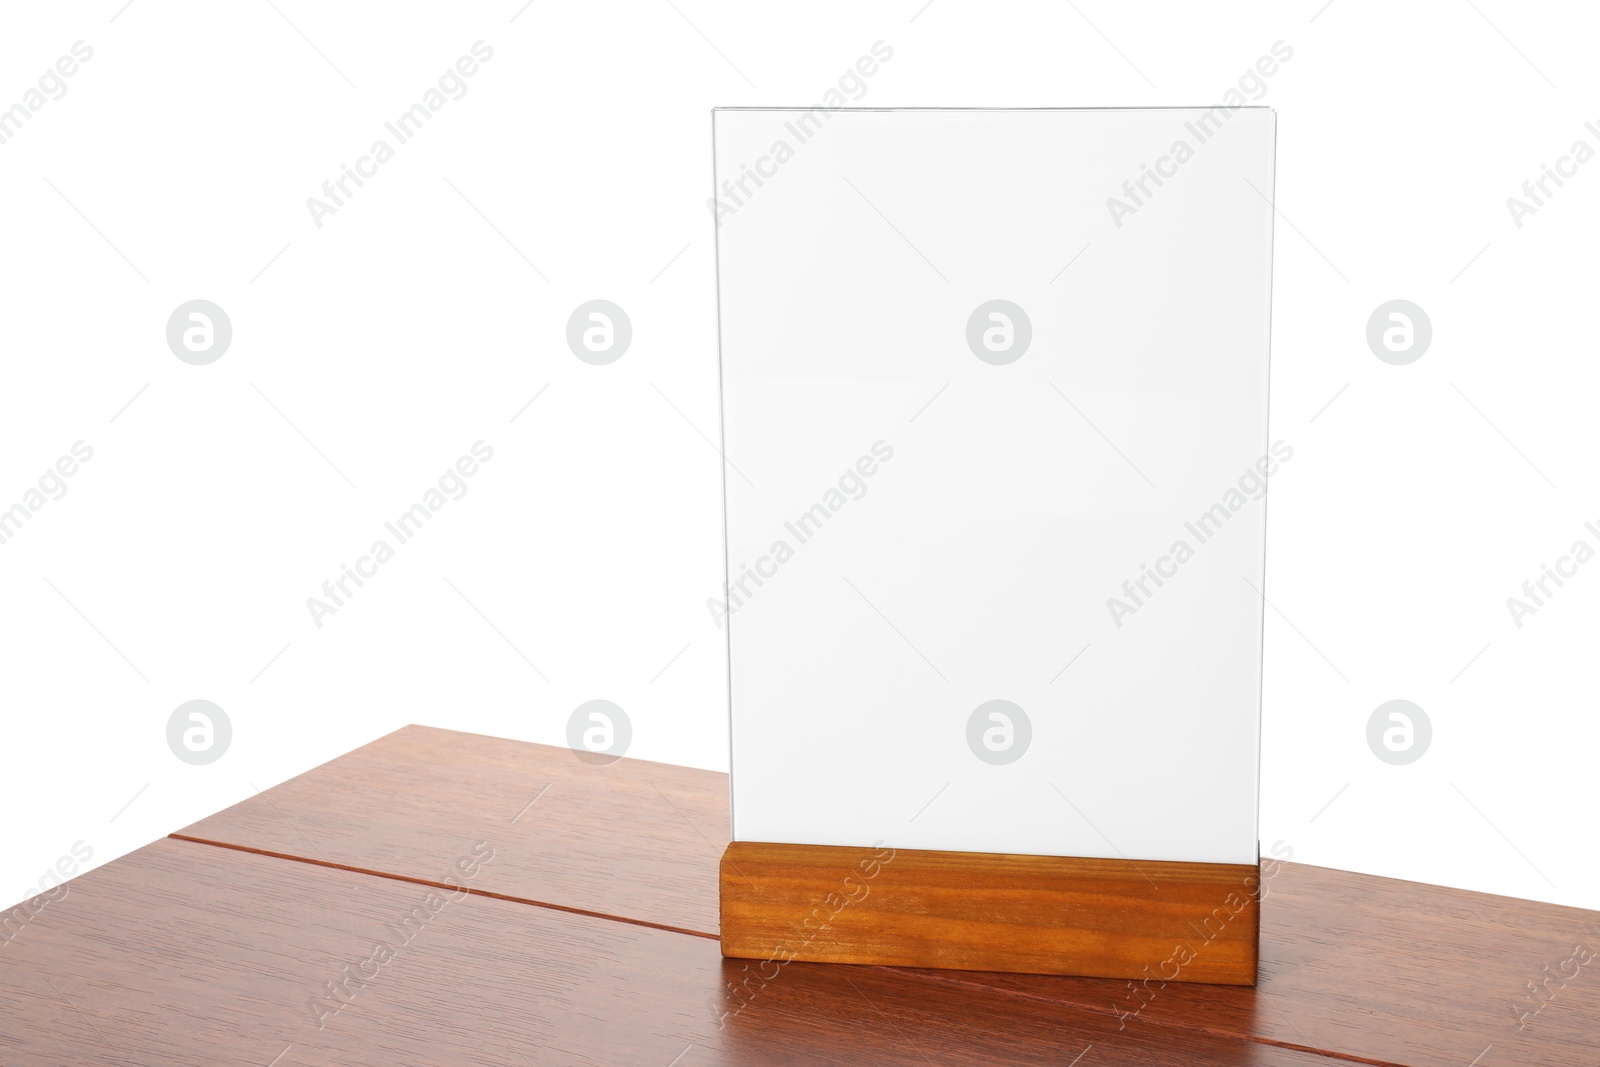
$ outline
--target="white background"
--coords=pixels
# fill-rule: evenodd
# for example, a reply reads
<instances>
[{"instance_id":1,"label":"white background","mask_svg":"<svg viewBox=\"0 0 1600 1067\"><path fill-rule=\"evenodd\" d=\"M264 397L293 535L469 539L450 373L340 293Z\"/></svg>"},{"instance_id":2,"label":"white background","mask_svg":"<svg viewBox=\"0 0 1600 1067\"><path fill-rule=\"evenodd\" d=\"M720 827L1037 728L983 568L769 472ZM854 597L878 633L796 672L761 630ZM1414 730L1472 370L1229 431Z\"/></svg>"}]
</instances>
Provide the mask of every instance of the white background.
<instances>
[{"instance_id":1,"label":"white background","mask_svg":"<svg viewBox=\"0 0 1600 1067\"><path fill-rule=\"evenodd\" d=\"M410 721L559 744L574 706L614 699L633 720L632 756L721 768L726 760L724 645L704 605L721 581L716 385L708 108L813 103L878 39L895 48L858 105L1182 105L1212 103L1280 39L1295 49L1258 100L1279 112L1272 436L1295 446L1270 502L1261 838L1309 862L1598 908L1593 660L1600 562L1582 570L1518 630L1504 603L1597 520L1592 256L1600 162L1588 164L1518 229L1505 203L1599 119L1592 11L1492 2L1168 5L958 3L750 5L683 0L594 5L323 6L115 1L7 9L0 19L0 108L14 104L79 39L95 54L0 150L1 507L15 503L80 438L95 455L0 551L4 764L0 898L19 899L80 840L99 864ZM481 438L495 457L347 606L316 628L304 603ZM304 205L481 38L495 57L320 230ZM581 363L564 346L567 315L596 296L622 305L635 325L632 348L605 368ZM1367 716L1391 698L1415 700L1433 720L1432 749L1409 767L1382 764L1365 745ZM1432 349L1405 368L1379 362L1364 343L1367 316L1393 298L1415 300L1433 319ZM220 303L233 322L233 346L210 367L180 363L164 342L167 316L195 297ZM219 762L194 768L166 748L167 716L194 697L225 707L235 736Z\"/></svg>"}]
</instances>

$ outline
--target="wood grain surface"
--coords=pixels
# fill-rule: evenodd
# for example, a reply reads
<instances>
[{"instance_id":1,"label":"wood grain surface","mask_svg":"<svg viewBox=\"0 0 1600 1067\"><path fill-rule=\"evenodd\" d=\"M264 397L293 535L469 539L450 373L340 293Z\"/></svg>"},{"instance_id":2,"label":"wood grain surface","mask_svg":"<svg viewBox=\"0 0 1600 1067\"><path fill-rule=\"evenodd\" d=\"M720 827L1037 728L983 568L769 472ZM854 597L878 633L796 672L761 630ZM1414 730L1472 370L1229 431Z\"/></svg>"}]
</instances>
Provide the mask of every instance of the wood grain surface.
<instances>
[{"instance_id":1,"label":"wood grain surface","mask_svg":"<svg viewBox=\"0 0 1600 1067\"><path fill-rule=\"evenodd\" d=\"M1586 1067L1600 1066L1600 913L1305 865L1285 864L1266 882L1260 976L1255 991L1170 983L1145 1003L1121 990L1106 1006L1156 1025L1203 1025L1213 1033L1246 1034L1296 1047L1325 1049L1364 1062L1440 1067L1499 1067L1510 1064ZM985 974L977 985L1070 1008L1095 1006L1083 982L1056 978ZM1570 961L1578 944L1595 951L1594 963L1583 968ZM1562 971L1575 976L1543 986L1547 975ZM1529 993L1528 982L1541 983L1539 995Z\"/></svg>"},{"instance_id":2,"label":"wood grain surface","mask_svg":"<svg viewBox=\"0 0 1600 1067\"><path fill-rule=\"evenodd\" d=\"M627 758L602 766L582 761L571 750L410 725L180 831L177 836L376 872L429 880L452 861L460 840L488 838L502 843L501 858L485 876L487 889L514 899L632 920L715 937L717 929L716 871L730 831L727 775Z\"/></svg>"},{"instance_id":3,"label":"wood grain surface","mask_svg":"<svg viewBox=\"0 0 1600 1067\"><path fill-rule=\"evenodd\" d=\"M744 842L735 841L724 852L720 870L721 940L724 953L734 957L1135 979L1253 986L1256 978L1259 875L1258 866Z\"/></svg>"},{"instance_id":4,"label":"wood grain surface","mask_svg":"<svg viewBox=\"0 0 1600 1067\"><path fill-rule=\"evenodd\" d=\"M1515 1064L1600 1065L1600 959L1579 968L1572 961L1576 945L1600 953L1600 913L1297 864L1264 862L1258 987L1247 989L1170 984L1135 988L1120 980L929 971L933 979L967 990L1038 1001L1060 1012L1091 1011L1125 1027L1178 1027L1329 1053L1354 1062L1457 1067ZM238 848L254 848L414 878L433 878L463 837L498 820L512 830L500 860L482 873L478 887L516 900L537 901L716 936L718 859L728 842L726 775L626 760L598 770L582 764L568 750L410 726L183 831ZM552 788L512 826L509 818L546 784Z\"/></svg>"},{"instance_id":5,"label":"wood grain surface","mask_svg":"<svg viewBox=\"0 0 1600 1067\"><path fill-rule=\"evenodd\" d=\"M710 939L465 893L431 902L427 886L177 840L165 840L81 876L64 899L47 905L0 953L0 1062L12 1067L232 1065L589 1065L658 1067L874 1064L901 1066L1047 1064L1311 1067L1321 1057L1196 1032L1157 1027L1118 1029L1115 1020L1002 993L960 989L895 969L791 964L764 977L722 957ZM447 847L461 857L494 848L466 885L493 870L503 857L493 843L464 839Z\"/></svg>"}]
</instances>

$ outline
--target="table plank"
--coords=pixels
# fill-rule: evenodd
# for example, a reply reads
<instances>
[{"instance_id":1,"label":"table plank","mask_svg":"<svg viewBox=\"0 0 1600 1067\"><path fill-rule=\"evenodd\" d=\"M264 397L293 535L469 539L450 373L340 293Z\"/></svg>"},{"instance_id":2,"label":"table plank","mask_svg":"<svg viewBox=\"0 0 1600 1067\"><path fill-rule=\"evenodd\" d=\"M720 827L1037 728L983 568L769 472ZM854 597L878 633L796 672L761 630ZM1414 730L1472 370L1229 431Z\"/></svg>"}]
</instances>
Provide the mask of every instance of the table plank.
<instances>
[{"instance_id":1,"label":"table plank","mask_svg":"<svg viewBox=\"0 0 1600 1067\"><path fill-rule=\"evenodd\" d=\"M998 991L1067 1009L1101 1012L1129 1026L1188 1027L1293 1047L1326 1049L1363 1062L1463 1067L1482 1054L1481 1067L1512 1062L1594 1065L1600 1040L1600 961L1579 969L1570 961L1577 944L1600 953L1600 913L1289 863L1277 865L1262 906L1260 982L1255 990L1155 983L1137 990L1109 980L946 972L936 978L975 991ZM718 773L627 760L593 769L564 749L410 726L187 829L184 834L316 860L319 852L363 869L420 877L439 866L462 837L505 819L548 781L552 788L510 829L502 861L485 873L483 887L506 896L715 935L717 859L727 840L727 778ZM1543 986L1536 1000L1525 987L1563 969L1572 977Z\"/></svg>"},{"instance_id":2,"label":"table plank","mask_svg":"<svg viewBox=\"0 0 1600 1067\"><path fill-rule=\"evenodd\" d=\"M793 964L753 981L709 939L467 893L432 904L427 886L169 838L75 879L67 898L48 905L0 952L0 1062L17 1067L115 1063L123 1065L514 1064L545 1063L681 1067L866 1064L923 1067L932 1062L957 1065L1066 1064L1087 1049L1084 1064L1309 1067L1321 1058L1249 1042L1154 1027L1119 1031L1113 1019L994 991L963 990L889 968ZM333 1011L326 984L344 979L350 996ZM467 886L497 867L503 857L497 848ZM452 847L465 857L476 843L465 839ZM374 950L385 943L397 947L389 958Z\"/></svg>"},{"instance_id":3,"label":"table plank","mask_svg":"<svg viewBox=\"0 0 1600 1067\"><path fill-rule=\"evenodd\" d=\"M179 831L178 836L357 869L429 880L453 861L460 841L488 838L500 843L500 858L486 877L488 890L517 899L716 937L718 863L729 836L729 801L726 774L625 758L601 767L581 760L567 749L413 725L403 728Z\"/></svg>"}]
</instances>

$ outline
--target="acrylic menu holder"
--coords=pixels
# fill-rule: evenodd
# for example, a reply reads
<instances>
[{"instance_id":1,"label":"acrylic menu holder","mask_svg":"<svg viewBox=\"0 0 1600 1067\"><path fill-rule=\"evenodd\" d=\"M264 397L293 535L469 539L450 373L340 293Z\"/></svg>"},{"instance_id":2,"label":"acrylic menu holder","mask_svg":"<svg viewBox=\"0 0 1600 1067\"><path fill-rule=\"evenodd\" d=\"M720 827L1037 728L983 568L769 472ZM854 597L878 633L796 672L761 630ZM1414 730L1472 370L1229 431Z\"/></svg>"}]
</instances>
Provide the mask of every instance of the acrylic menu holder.
<instances>
[{"instance_id":1,"label":"acrylic menu holder","mask_svg":"<svg viewBox=\"0 0 1600 1067\"><path fill-rule=\"evenodd\" d=\"M733 838L721 866L723 954L781 964L791 959L1239 984L1255 982L1260 889L1257 813L1266 484L1293 452L1267 435L1275 115L1267 108L1209 109L878 110L720 109L714 112L715 196L728 588L707 606L729 638Z\"/></svg>"}]
</instances>

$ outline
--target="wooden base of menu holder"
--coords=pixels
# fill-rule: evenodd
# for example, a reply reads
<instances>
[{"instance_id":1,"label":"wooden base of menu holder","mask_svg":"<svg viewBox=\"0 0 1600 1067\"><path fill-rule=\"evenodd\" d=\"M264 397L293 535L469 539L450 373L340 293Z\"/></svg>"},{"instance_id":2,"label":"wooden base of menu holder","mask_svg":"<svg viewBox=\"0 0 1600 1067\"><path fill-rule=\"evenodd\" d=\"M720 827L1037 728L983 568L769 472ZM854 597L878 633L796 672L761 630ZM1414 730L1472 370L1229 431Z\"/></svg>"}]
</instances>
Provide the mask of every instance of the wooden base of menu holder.
<instances>
[{"instance_id":1,"label":"wooden base of menu holder","mask_svg":"<svg viewBox=\"0 0 1600 1067\"><path fill-rule=\"evenodd\" d=\"M1248 986L1256 983L1259 933L1260 864L1243 865L782 844L735 841L726 848L719 868L722 955L781 964L790 960L1081 976Z\"/></svg>"}]
</instances>

